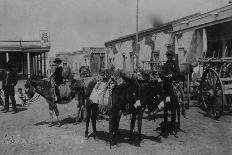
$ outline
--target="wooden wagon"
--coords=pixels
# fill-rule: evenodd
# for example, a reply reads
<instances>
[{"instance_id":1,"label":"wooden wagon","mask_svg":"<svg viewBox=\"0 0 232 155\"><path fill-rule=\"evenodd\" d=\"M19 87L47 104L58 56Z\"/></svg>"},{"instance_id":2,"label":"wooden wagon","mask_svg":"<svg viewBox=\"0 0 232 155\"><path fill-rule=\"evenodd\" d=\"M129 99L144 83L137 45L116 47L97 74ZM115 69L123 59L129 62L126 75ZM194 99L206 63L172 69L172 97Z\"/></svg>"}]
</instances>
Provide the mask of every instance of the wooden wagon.
<instances>
[{"instance_id":1,"label":"wooden wagon","mask_svg":"<svg viewBox=\"0 0 232 155\"><path fill-rule=\"evenodd\" d=\"M203 73L201 78L200 87L200 100L201 104L206 112L207 112L208 116L214 119L218 119L224 113L230 110L230 108L232 101L232 57L227 57L223 58L199 58L199 63L202 65L203 69Z\"/></svg>"}]
</instances>

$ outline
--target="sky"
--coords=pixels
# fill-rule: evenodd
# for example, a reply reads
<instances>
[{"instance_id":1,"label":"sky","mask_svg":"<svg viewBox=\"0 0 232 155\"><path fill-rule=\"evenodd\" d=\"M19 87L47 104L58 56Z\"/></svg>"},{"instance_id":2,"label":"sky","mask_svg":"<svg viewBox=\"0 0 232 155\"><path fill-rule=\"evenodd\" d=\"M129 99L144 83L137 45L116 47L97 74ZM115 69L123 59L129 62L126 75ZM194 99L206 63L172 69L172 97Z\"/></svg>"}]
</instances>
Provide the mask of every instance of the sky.
<instances>
[{"instance_id":1,"label":"sky","mask_svg":"<svg viewBox=\"0 0 232 155\"><path fill-rule=\"evenodd\" d=\"M126 35L136 32L136 0L0 0L0 40L39 40L39 30L48 30L50 35L51 43L51 53L54 54L58 52L70 52L78 50L84 47L103 47L105 42ZM164 23L173 20L195 13L199 12L203 13L224 6L228 4L228 0L139 0L139 30L143 30L152 27L151 20L155 18L158 19Z\"/></svg>"}]
</instances>

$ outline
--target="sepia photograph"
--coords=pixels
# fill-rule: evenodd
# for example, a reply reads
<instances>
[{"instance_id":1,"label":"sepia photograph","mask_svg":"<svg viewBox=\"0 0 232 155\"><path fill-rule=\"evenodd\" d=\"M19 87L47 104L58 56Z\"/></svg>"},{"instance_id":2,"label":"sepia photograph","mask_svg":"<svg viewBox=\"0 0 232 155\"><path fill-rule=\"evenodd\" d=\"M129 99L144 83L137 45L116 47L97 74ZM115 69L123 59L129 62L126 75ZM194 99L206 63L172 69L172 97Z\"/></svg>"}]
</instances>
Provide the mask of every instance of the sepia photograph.
<instances>
[{"instance_id":1,"label":"sepia photograph","mask_svg":"<svg viewBox=\"0 0 232 155\"><path fill-rule=\"evenodd\" d=\"M0 0L0 155L232 155L232 0Z\"/></svg>"}]
</instances>

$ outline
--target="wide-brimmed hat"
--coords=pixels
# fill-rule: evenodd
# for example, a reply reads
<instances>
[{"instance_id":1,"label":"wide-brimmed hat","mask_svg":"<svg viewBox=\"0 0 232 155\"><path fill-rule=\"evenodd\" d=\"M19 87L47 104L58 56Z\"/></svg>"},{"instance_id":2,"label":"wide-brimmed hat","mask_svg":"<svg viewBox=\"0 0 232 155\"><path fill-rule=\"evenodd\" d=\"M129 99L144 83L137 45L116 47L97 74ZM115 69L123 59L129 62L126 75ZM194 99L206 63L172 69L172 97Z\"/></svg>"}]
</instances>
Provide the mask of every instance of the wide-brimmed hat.
<instances>
[{"instance_id":1,"label":"wide-brimmed hat","mask_svg":"<svg viewBox=\"0 0 232 155\"><path fill-rule=\"evenodd\" d=\"M166 53L166 55L174 56L175 54L175 52L171 50L168 50Z\"/></svg>"},{"instance_id":2,"label":"wide-brimmed hat","mask_svg":"<svg viewBox=\"0 0 232 155\"><path fill-rule=\"evenodd\" d=\"M59 58L54 58L56 59L52 62L57 63L61 63L63 61Z\"/></svg>"}]
</instances>

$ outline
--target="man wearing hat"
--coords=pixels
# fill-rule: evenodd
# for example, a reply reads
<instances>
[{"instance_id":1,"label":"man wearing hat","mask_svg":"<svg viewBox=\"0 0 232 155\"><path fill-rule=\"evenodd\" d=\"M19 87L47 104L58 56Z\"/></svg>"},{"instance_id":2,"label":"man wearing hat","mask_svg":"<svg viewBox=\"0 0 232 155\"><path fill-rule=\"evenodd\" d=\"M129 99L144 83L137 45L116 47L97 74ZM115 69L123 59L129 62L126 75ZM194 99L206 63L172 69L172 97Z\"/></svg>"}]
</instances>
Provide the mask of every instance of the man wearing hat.
<instances>
[{"instance_id":1,"label":"man wearing hat","mask_svg":"<svg viewBox=\"0 0 232 155\"><path fill-rule=\"evenodd\" d=\"M15 91L14 87L16 86L18 80L16 72L10 67L13 67L9 64L12 64L8 62L6 65L3 73L2 88L4 91L5 100L5 104L4 109L0 110L6 112L10 111L9 110L9 97L11 100L12 104L13 114L16 113L16 106L15 95Z\"/></svg>"},{"instance_id":2,"label":"man wearing hat","mask_svg":"<svg viewBox=\"0 0 232 155\"><path fill-rule=\"evenodd\" d=\"M169 50L166 52L167 60L162 69L162 75L167 76L165 77L170 77L171 80L174 81L178 79L180 72L180 71L179 67L176 61L174 60L175 52L171 51L173 50Z\"/></svg>"},{"instance_id":3,"label":"man wearing hat","mask_svg":"<svg viewBox=\"0 0 232 155\"><path fill-rule=\"evenodd\" d=\"M57 66L56 70L55 71L52 76L54 77L55 85L55 92L57 97L57 101L61 100L60 99L59 85L60 86L63 82L62 73L63 72L62 61L60 58L56 58L54 61L54 62Z\"/></svg>"},{"instance_id":4,"label":"man wearing hat","mask_svg":"<svg viewBox=\"0 0 232 155\"><path fill-rule=\"evenodd\" d=\"M159 111L163 109L164 105L164 103L163 101L167 102L166 103L171 101L170 97L173 93L172 90L172 82L178 80L180 73L179 65L177 63L174 59L175 54L176 53L171 50L169 50L166 52L167 60L165 64L164 64L162 68L161 77L163 80L163 93L162 91L163 96L161 97L161 101L157 109L152 113L156 115Z\"/></svg>"}]
</instances>

